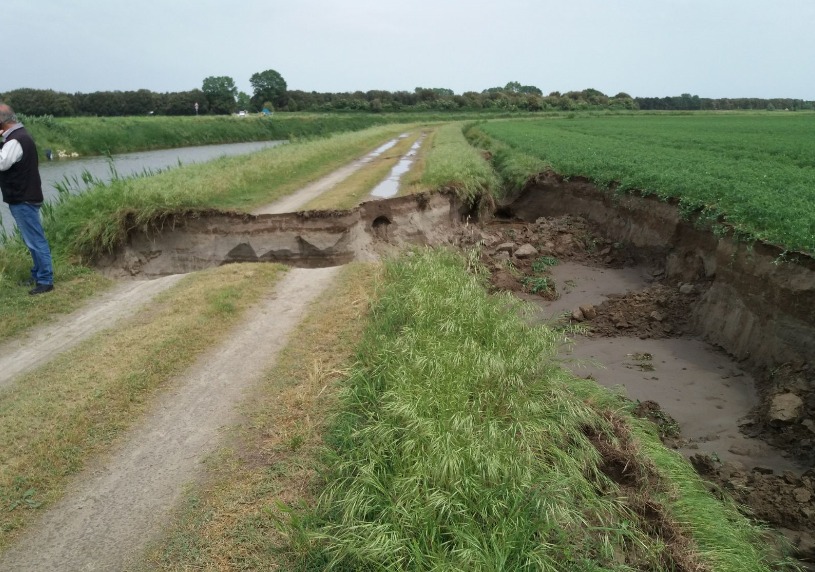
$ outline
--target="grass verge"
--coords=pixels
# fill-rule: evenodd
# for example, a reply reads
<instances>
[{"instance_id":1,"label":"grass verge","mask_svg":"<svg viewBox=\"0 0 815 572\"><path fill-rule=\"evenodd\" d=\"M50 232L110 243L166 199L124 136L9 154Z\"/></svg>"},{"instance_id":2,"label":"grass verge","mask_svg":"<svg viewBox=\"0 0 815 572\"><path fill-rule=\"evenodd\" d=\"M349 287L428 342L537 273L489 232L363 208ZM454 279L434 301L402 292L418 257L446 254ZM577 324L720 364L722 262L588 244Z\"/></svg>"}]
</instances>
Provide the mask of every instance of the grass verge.
<instances>
[{"instance_id":1,"label":"grass verge","mask_svg":"<svg viewBox=\"0 0 815 572\"><path fill-rule=\"evenodd\" d=\"M208 461L209 480L205 486L189 491L176 525L163 541L154 546L140 570L257 570L286 569L292 564L285 550L287 540L276 526L280 513L280 503L306 505L313 504L319 476L317 459L327 418L335 406L339 380L343 378L361 333L380 267L355 263L344 268L333 290L318 301L292 336L274 369L269 372L265 381L246 402L246 424L232 433L229 445Z\"/></svg>"},{"instance_id":2,"label":"grass verge","mask_svg":"<svg viewBox=\"0 0 815 572\"><path fill-rule=\"evenodd\" d=\"M293 511L287 529L296 570L384 570L765 571L777 568L773 557L764 552L761 534L731 507L710 496L685 460L661 447L656 433L629 416L630 404L588 380L575 379L558 365L556 352L563 335L543 327L528 327L519 315L525 307L508 296L487 296L482 280L467 273L467 260L450 252L425 250L387 263L384 282L343 391L341 411L326 439L331 448L325 460L326 485L315 511Z\"/></svg>"},{"instance_id":3,"label":"grass verge","mask_svg":"<svg viewBox=\"0 0 815 572\"><path fill-rule=\"evenodd\" d=\"M77 473L90 456L104 451L114 438L138 419L148 406L152 393L190 365L199 355L219 342L250 306L266 292L284 270L280 265L232 265L190 275L172 289L160 295L136 317L109 331L104 332L55 358L43 367L22 376L0 394L0 548L4 547L37 513L36 509L49 506L60 497L69 477Z\"/></svg>"},{"instance_id":4,"label":"grass verge","mask_svg":"<svg viewBox=\"0 0 815 572\"><path fill-rule=\"evenodd\" d=\"M454 189L466 201L471 203L482 196L494 196L499 190L500 181L490 165L476 148L469 144L462 131L464 123L450 123L440 127L432 141L432 146L424 160L424 170L420 183L430 189L449 188Z\"/></svg>"}]
</instances>

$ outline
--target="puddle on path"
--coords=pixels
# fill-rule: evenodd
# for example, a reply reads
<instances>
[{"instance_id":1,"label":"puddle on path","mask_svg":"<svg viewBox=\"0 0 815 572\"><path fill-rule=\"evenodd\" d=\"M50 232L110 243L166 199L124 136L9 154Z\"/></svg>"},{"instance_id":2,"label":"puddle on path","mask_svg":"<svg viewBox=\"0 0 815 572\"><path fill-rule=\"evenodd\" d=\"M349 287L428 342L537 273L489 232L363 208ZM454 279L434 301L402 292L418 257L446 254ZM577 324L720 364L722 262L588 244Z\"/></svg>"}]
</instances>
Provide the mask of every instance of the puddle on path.
<instances>
[{"instance_id":1,"label":"puddle on path","mask_svg":"<svg viewBox=\"0 0 815 572\"><path fill-rule=\"evenodd\" d=\"M407 133L403 133L398 137L387 142L376 149L367 155L358 162L363 163L368 163L380 156L386 151L390 149L395 146L400 139L403 139L409 135Z\"/></svg>"},{"instance_id":2,"label":"puddle on path","mask_svg":"<svg viewBox=\"0 0 815 572\"><path fill-rule=\"evenodd\" d=\"M389 198L395 196L398 192L400 179L411 167L418 151L421 146L425 135L421 135L414 143L409 150L392 169L386 178L381 181L371 192L371 196L378 198Z\"/></svg>"},{"instance_id":3,"label":"puddle on path","mask_svg":"<svg viewBox=\"0 0 815 572\"><path fill-rule=\"evenodd\" d=\"M274 202L260 207L251 212L255 215L289 213L300 209L314 199L339 184L363 166L371 162L396 145L400 139L408 137L410 133L404 133L397 137L390 140L362 158L354 161L342 167L322 178L309 184L297 191Z\"/></svg>"}]
</instances>

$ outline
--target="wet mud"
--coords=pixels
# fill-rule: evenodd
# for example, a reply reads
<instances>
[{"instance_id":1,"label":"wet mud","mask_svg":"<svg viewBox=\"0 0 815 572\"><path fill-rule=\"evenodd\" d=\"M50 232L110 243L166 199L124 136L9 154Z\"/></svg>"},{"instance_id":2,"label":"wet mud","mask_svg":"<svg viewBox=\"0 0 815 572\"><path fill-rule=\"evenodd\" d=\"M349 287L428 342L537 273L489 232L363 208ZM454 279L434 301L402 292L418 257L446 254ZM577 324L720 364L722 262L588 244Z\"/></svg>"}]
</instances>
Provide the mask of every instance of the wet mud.
<instances>
[{"instance_id":1,"label":"wet mud","mask_svg":"<svg viewBox=\"0 0 815 572\"><path fill-rule=\"evenodd\" d=\"M786 534L802 564L815 563L815 468L815 434L812 423L815 401L806 337L814 334L815 322L808 312L807 299L815 289L812 271L789 266L780 274L794 278L792 286L779 275L755 278L754 271L762 272L762 259L747 276L735 273L734 265L718 272L716 256L698 247L713 240L701 230L671 232L662 215L654 225L654 212L644 199L640 204L642 218L622 220L626 212L610 215L602 198L585 198L582 207L547 204L569 194L568 189L533 198L528 194L546 194L540 189L528 189L526 194L499 209L501 216L459 235L461 246L480 248L483 263L489 269L492 289L513 292L538 308L533 320L559 327L579 328L572 344L561 353L564 364L580 377L589 377L638 403L641 416L655 421L666 444L685 455L718 494L731 496L745 507L745 512ZM777 323L798 322L798 331L773 340L765 330L760 337L772 347L769 351L743 352L755 343L742 331L729 338L722 323L734 318L729 314L735 306L742 307L740 320L749 315L758 322L744 329L754 333L760 324L777 333ZM749 282L763 281L765 298L756 311ZM735 252L740 246L714 244L712 248ZM734 297L719 305L717 291ZM795 289L797 304L784 298ZM777 356L791 357L791 362L774 361ZM617 230L603 224L614 218ZM675 216L675 227L686 224ZM588 195L588 184L579 182ZM669 205L659 204L670 215Z\"/></svg>"}]
</instances>

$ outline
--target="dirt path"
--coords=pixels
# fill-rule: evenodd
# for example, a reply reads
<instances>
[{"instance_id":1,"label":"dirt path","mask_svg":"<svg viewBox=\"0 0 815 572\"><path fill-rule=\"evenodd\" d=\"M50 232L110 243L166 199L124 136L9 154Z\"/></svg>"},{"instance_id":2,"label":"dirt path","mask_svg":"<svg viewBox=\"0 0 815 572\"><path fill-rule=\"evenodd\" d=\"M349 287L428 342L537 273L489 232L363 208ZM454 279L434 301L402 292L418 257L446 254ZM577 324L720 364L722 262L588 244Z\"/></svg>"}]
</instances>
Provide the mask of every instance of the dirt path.
<instances>
[{"instance_id":1,"label":"dirt path","mask_svg":"<svg viewBox=\"0 0 815 572\"><path fill-rule=\"evenodd\" d=\"M62 501L47 511L0 559L0 570L28 571L59 570L121 570L138 558L146 544L168 519L170 512L186 484L198 478L200 461L218 445L220 428L235 422L235 407L247 389L272 365L289 332L296 326L311 301L330 285L338 268L292 269L222 346L206 354L164 393L155 398L155 410L122 438L110 456L96 461L72 482ZM11 384L14 379L135 313L159 293L177 283L184 275L179 274L148 281L127 281L52 324L36 329L23 337L0 344L0 389ZM349 164L297 192L259 210L256 214L290 212L307 203L392 147L399 139L393 139L363 158Z\"/></svg>"},{"instance_id":2,"label":"dirt path","mask_svg":"<svg viewBox=\"0 0 815 572\"><path fill-rule=\"evenodd\" d=\"M124 436L110 457L77 477L63 500L47 512L0 560L0 570L41 572L46 570L95 571L122 570L138 556L148 542L168 519L170 511L181 495L184 484L196 480L202 459L217 447L220 429L236 420L235 406L272 363L311 302L332 283L338 268L292 269L269 295L220 347L204 356L164 394L156 397L154 411L137 427Z\"/></svg>"},{"instance_id":3,"label":"dirt path","mask_svg":"<svg viewBox=\"0 0 815 572\"><path fill-rule=\"evenodd\" d=\"M395 138L375 150L364 157L342 167L326 176L275 202L256 209L251 213L256 215L265 214L278 214L296 211L309 202L343 181L363 166L372 161L397 143L399 138Z\"/></svg>"},{"instance_id":4,"label":"dirt path","mask_svg":"<svg viewBox=\"0 0 815 572\"><path fill-rule=\"evenodd\" d=\"M38 328L23 337L0 344L0 389L11 383L13 379L67 350L100 331L110 327L120 320L133 314L156 295L178 282L182 275L173 275L154 280L124 282L80 309L61 318L55 323Z\"/></svg>"}]
</instances>

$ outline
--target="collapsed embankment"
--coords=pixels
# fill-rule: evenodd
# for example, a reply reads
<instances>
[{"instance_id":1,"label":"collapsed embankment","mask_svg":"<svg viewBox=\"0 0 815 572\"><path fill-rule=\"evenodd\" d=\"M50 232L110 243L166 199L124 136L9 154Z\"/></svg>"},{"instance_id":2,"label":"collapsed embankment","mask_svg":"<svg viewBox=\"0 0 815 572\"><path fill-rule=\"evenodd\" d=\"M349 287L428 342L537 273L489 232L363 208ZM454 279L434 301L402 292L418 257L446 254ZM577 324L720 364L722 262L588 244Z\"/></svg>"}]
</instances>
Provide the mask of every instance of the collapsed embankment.
<instances>
[{"instance_id":1,"label":"collapsed embankment","mask_svg":"<svg viewBox=\"0 0 815 572\"><path fill-rule=\"evenodd\" d=\"M350 210L338 211L308 211L291 213L254 215L216 211L197 212L192 216L167 218L151 231L132 232L118 250L98 261L98 266L109 275L150 277L189 272L233 262L278 262L300 267L322 267L344 264L354 260L372 260L388 250L408 244L429 245L443 243L461 220L466 210L454 192L418 194L391 199L366 202Z\"/></svg>"},{"instance_id":2,"label":"collapsed embankment","mask_svg":"<svg viewBox=\"0 0 815 572\"><path fill-rule=\"evenodd\" d=\"M714 234L683 219L676 206L645 197L612 195L579 178L566 181L551 173L542 174L498 209L501 213L525 221L568 214L586 218L606 240L611 264L642 263L659 269L660 280L693 286L694 295L682 299L687 306L688 329L727 351L756 374L762 401L749 432L785 449L805 463L813 459L813 418L815 399L811 356L815 354L815 265L809 256L782 257L782 250L764 244L748 244ZM190 271L231 262L274 261L309 267L336 265L353 260L369 260L407 244L441 244L450 242L471 213L453 193L431 193L365 203L349 211L320 211L258 216L209 212L166 220L160 230L132 233L124 246L101 263L113 274L149 277ZM796 476L790 487L806 492Z\"/></svg>"},{"instance_id":3,"label":"collapsed embankment","mask_svg":"<svg viewBox=\"0 0 815 572\"><path fill-rule=\"evenodd\" d=\"M815 260L803 254L787 255L781 248L757 242L749 243L716 234L682 218L677 206L651 197L606 193L580 177L567 180L552 173L542 173L498 210L521 220L532 221L545 216L578 215L595 225L602 235L625 249L630 260L663 267L665 279L694 285L702 294L688 310L691 331L724 350L756 373L762 404L751 429L804 460L811 460L815 446L815 372L810 361L815 354ZM213 211L166 219L151 232L132 232L124 245L99 263L110 275L151 277L193 271L232 262L275 261L303 267L318 267L371 259L406 244L440 244L446 242L469 213L456 194L442 191L367 202L347 211L316 211L257 216Z\"/></svg>"},{"instance_id":4,"label":"collapsed embankment","mask_svg":"<svg viewBox=\"0 0 815 572\"><path fill-rule=\"evenodd\" d=\"M755 372L762 401L753 430L777 445L787 449L803 460L812 461L815 445L815 371L811 362L815 352L815 260L803 254L789 254L777 247L759 242L740 242L729 236L720 236L683 218L675 205L653 198L604 192L585 179L575 178L567 180L551 172L541 174L501 208L504 213L525 221L535 221L540 217L570 214L583 217L599 229L605 237L621 245L635 261L663 267L666 279L695 285L702 294L688 310L691 330L722 349Z\"/></svg>"}]
</instances>

